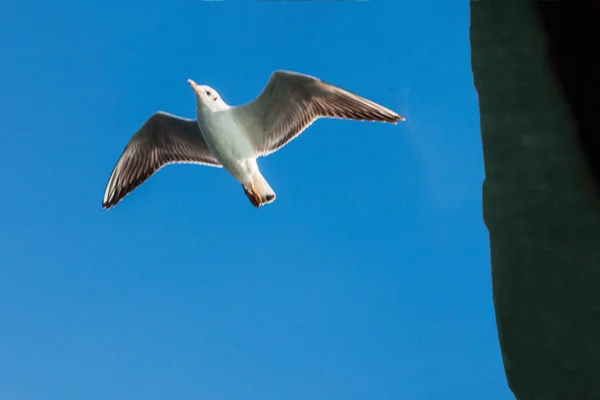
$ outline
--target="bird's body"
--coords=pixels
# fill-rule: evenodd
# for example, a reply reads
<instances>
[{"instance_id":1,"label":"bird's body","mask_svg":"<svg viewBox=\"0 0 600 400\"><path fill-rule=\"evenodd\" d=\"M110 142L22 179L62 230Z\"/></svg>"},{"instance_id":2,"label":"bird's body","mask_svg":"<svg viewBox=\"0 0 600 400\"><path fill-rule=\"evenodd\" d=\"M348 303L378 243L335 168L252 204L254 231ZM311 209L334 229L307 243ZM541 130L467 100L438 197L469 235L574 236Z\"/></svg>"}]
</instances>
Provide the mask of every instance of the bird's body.
<instances>
[{"instance_id":1,"label":"bird's body","mask_svg":"<svg viewBox=\"0 0 600 400\"><path fill-rule=\"evenodd\" d=\"M234 119L228 109L216 111L197 109L197 122L203 137L207 145L217 160L222 164L224 168L238 180L243 181L250 172L247 160L255 161L254 149L249 137L245 133L244 128Z\"/></svg>"},{"instance_id":2,"label":"bird's body","mask_svg":"<svg viewBox=\"0 0 600 400\"><path fill-rule=\"evenodd\" d=\"M241 183L251 203L256 207L275 201L275 193L259 170L256 159L275 152L296 137L318 117L327 117L396 123L405 119L392 111L366 99L307 75L276 70L263 91L254 101L232 108L224 102L215 90L207 86L201 86L188 80L197 95L196 120L184 119L160 111L151 116L131 139L113 170L105 190L103 207L110 208L166 164L188 162L223 168Z\"/></svg>"},{"instance_id":3,"label":"bird's body","mask_svg":"<svg viewBox=\"0 0 600 400\"><path fill-rule=\"evenodd\" d=\"M271 202L275 199L275 194L260 172L256 160L256 152L249 133L257 127L252 124L245 125L236 116L232 108L224 103L207 107L201 102L197 103L197 122L203 137L210 151L221 164L234 178L240 182L250 200L256 207ZM211 93L215 93L214 89L204 86L199 90L207 90Z\"/></svg>"}]
</instances>

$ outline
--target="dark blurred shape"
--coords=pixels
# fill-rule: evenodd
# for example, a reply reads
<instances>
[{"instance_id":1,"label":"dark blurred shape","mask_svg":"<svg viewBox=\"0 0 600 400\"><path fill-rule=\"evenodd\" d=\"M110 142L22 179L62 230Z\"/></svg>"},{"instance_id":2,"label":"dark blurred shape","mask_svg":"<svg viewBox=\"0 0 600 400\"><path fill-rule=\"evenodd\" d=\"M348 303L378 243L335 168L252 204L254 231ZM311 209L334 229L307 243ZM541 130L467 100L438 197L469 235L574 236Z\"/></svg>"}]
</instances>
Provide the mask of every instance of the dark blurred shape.
<instances>
[{"instance_id":1,"label":"dark blurred shape","mask_svg":"<svg viewBox=\"0 0 600 400\"><path fill-rule=\"evenodd\" d=\"M471 1L471 45L474 80L479 96L481 127L486 177L483 187L484 219L490 234L493 292L500 344L508 383L517 399L550 399L559 400L600 399L600 195L599 120L596 116L600 67L600 7L597 2L556 1L534 2L510 0Z\"/></svg>"}]
</instances>

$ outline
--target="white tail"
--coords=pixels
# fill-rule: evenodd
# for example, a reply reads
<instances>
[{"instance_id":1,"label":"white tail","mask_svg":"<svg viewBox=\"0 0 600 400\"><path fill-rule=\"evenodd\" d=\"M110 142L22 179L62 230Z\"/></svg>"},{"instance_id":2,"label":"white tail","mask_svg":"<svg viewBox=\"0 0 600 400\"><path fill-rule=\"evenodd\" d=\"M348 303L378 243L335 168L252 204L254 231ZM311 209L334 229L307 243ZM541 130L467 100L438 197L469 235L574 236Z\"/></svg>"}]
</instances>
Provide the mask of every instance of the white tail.
<instances>
[{"instance_id":1,"label":"white tail","mask_svg":"<svg viewBox=\"0 0 600 400\"><path fill-rule=\"evenodd\" d=\"M242 184L242 185L247 196L251 203L257 208L263 205L268 204L274 201L276 197L275 193L266 180L260 173L261 172L256 172L253 176L251 182L246 183Z\"/></svg>"}]
</instances>

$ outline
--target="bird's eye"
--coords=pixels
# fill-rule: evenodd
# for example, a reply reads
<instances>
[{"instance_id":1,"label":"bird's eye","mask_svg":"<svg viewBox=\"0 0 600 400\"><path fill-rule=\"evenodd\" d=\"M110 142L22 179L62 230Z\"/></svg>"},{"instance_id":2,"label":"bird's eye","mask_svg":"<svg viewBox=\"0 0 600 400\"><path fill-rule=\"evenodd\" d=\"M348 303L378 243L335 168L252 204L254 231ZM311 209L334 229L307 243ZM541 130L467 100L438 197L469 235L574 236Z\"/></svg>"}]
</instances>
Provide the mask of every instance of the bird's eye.
<instances>
[{"instance_id":1,"label":"bird's eye","mask_svg":"<svg viewBox=\"0 0 600 400\"><path fill-rule=\"evenodd\" d=\"M209 91L204 92L206 93L206 95L210 96L211 94L211 92Z\"/></svg>"}]
</instances>

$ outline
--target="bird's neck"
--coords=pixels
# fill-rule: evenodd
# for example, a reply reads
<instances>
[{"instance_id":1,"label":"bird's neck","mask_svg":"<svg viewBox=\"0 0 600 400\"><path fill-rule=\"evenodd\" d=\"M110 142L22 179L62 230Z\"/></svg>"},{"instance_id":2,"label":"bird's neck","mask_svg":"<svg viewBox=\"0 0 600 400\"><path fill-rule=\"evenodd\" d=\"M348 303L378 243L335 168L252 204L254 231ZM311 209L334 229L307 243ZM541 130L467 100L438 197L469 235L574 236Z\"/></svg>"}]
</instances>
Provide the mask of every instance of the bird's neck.
<instances>
[{"instance_id":1,"label":"bird's neck","mask_svg":"<svg viewBox=\"0 0 600 400\"><path fill-rule=\"evenodd\" d=\"M224 104L212 104L209 106L202 104L197 104L196 110L197 120L201 122L204 125L209 124L213 121L213 117L217 112L223 111L230 108L228 105L223 103ZM205 126L206 129L211 127Z\"/></svg>"},{"instance_id":2,"label":"bird's neck","mask_svg":"<svg viewBox=\"0 0 600 400\"><path fill-rule=\"evenodd\" d=\"M215 110L214 110L209 107L201 105L196 106L196 111L197 119L200 121L204 120L205 121L210 118L212 114L213 114L217 111Z\"/></svg>"},{"instance_id":3,"label":"bird's neck","mask_svg":"<svg viewBox=\"0 0 600 400\"><path fill-rule=\"evenodd\" d=\"M219 101L208 104L201 103L197 104L197 114L199 115L200 113L205 114L209 114L215 112L221 111L231 108L227 104L222 101Z\"/></svg>"}]
</instances>

